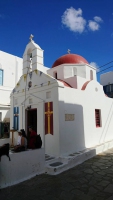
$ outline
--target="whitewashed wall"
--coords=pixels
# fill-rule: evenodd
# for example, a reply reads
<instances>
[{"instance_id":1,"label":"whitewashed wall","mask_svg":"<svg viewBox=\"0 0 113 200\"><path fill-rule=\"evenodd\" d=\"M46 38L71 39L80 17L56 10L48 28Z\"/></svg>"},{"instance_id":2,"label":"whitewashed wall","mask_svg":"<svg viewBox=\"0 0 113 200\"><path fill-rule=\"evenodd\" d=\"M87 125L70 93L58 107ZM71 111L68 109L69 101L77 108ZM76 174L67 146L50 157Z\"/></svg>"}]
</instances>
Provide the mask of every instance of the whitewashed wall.
<instances>
[{"instance_id":1,"label":"whitewashed wall","mask_svg":"<svg viewBox=\"0 0 113 200\"><path fill-rule=\"evenodd\" d=\"M10 128L14 127L13 126L13 107L16 106L19 107L19 129L24 128L25 130L25 110L27 107L27 106L31 105L31 108L37 108L37 133L40 134L43 142L43 147L45 147L46 151L46 153L53 155L59 155L59 129L58 122L59 124L58 117L58 90L57 88L58 84L56 80L53 80L49 77L44 74L41 75L41 77L37 74L34 72L32 77L33 85L29 90L27 89L25 95L25 90L23 93L22 90L24 87L25 89L26 83L23 78L21 80L18 87L15 89L19 91L20 92L15 92L15 93L11 95L11 113L10 117L11 119ZM53 102L53 106L54 124L54 135L50 135L50 134L45 135L45 119L44 115L45 109L45 102ZM47 92L51 92L50 98L47 98ZM40 83L44 82L47 84L41 87L40 84ZM32 98L32 102L33 103L29 104L29 99ZM48 84L48 80L51 80L51 84L49 86ZM17 99L17 104L15 105L15 99ZM28 76L28 81L30 80ZM11 133L10 136L11 137L12 137ZM15 140L16 142L16 137ZM36 83L36 87L35 85ZM13 102L14 100L14 104Z\"/></svg>"},{"instance_id":2,"label":"whitewashed wall","mask_svg":"<svg viewBox=\"0 0 113 200\"><path fill-rule=\"evenodd\" d=\"M18 99L18 104L15 106L19 106L20 110L20 120L19 118L20 123L19 128L25 128L25 110L29 104L29 98L31 98L32 96L33 102L31 105L32 108L37 108L37 133L41 135L43 142L43 147L45 147L45 151L46 153L54 156L58 156L75 152L85 149L87 147L91 147L100 144L109 140L113 139L112 131L113 127L113 121L112 114L113 110L112 105L112 100L105 96L102 86L98 82L94 81L90 81L87 86L85 90L79 90L72 88L64 87L63 84L54 80L54 83L47 85L43 87L33 87L26 91L26 97L25 106L21 106L25 99L25 92L19 91L21 92L14 93L14 98L12 95L12 99ZM54 131L53 135L49 134L45 135L45 128L44 106L45 102L52 102L53 102ZM102 121L102 127L97 128L95 124L95 109L101 109ZM74 121L65 121L65 114L74 114L75 116ZM37 83L41 83L41 80L46 80L46 76L42 74L42 79L37 78L38 75L34 74L36 80L37 79ZM46 97L47 92L51 92L50 98ZM13 119L13 108L11 106L12 111L11 112L11 119ZM19 89L22 89L23 85L20 84ZM13 126L13 120L11 122L11 126ZM24 113L22 116L22 108ZM12 105L13 106L13 101L11 101Z\"/></svg>"},{"instance_id":3,"label":"whitewashed wall","mask_svg":"<svg viewBox=\"0 0 113 200\"><path fill-rule=\"evenodd\" d=\"M86 65L86 79L89 79L90 81L90 70L94 71L93 72L93 80L97 81L95 80L97 80L96 72L96 68L95 68L90 65Z\"/></svg>"},{"instance_id":4,"label":"whitewashed wall","mask_svg":"<svg viewBox=\"0 0 113 200\"><path fill-rule=\"evenodd\" d=\"M8 117L10 116L8 110L9 112L9 108L7 108L4 106L10 105L10 94L22 74L22 59L13 55L6 53L2 51L0 51L0 69L4 70L3 71L3 84L4 85L0 86L0 112L2 112L2 119L4 120L5 116L6 117L10 118Z\"/></svg>"},{"instance_id":5,"label":"whitewashed wall","mask_svg":"<svg viewBox=\"0 0 113 200\"><path fill-rule=\"evenodd\" d=\"M58 127L59 123L58 116L59 109L58 108L58 96L57 87L56 87L46 86L48 87L44 87L44 91L43 92L42 88L38 89L34 89L35 92L27 91L27 95L26 98L29 97L29 93L36 94L34 95L42 99L39 99L31 95L30 94L30 99L32 96L33 102L31 105L32 109L35 108L37 109L37 133L41 135L42 141L42 146L45 147L46 151L47 154L51 154L51 151L53 155L58 155L59 153L59 131ZM49 134L45 135L45 118L44 114L45 110L45 102L50 102L52 101L53 103L53 107L54 125L54 135ZM25 130L25 110L29 104L29 98L26 100L25 105L26 106L22 106L21 104L24 100L25 98L24 93L22 96L22 93L13 95L15 100L15 95L18 100L18 104L16 106L20 107L19 108L19 129L24 128ZM12 97L11 115L10 119L11 118L10 126L12 129L13 125L13 99ZM51 92L51 96L48 100L46 97L46 94L49 90ZM16 143L17 139L17 134L15 133L14 139L14 143ZM22 108L23 110L23 115L22 112ZM10 136L11 137L12 137L11 133ZM40 100L43 99L44 101Z\"/></svg>"},{"instance_id":6,"label":"whitewashed wall","mask_svg":"<svg viewBox=\"0 0 113 200\"><path fill-rule=\"evenodd\" d=\"M67 154L81 150L85 148L84 131L83 111L83 104L82 106L84 95L82 95L81 91L75 89L63 88L65 89L61 88L59 90L59 127L60 133L59 131L60 139L60 155ZM73 121L65 121L65 114L74 114L75 116L75 120Z\"/></svg>"},{"instance_id":7,"label":"whitewashed wall","mask_svg":"<svg viewBox=\"0 0 113 200\"><path fill-rule=\"evenodd\" d=\"M2 89L4 86L4 89L8 89L7 88L12 90L13 87L14 89L14 87L22 74L22 58L20 58L16 56L6 53L2 51L0 51L0 68L4 71L3 78L3 84Z\"/></svg>"},{"instance_id":8,"label":"whitewashed wall","mask_svg":"<svg viewBox=\"0 0 113 200\"><path fill-rule=\"evenodd\" d=\"M35 176L45 172L45 153L43 148L39 149L33 150L17 153L10 153L11 162L6 156L2 156L1 158L0 167L0 188L4 188L9 186L14 185L29 179Z\"/></svg>"},{"instance_id":9,"label":"whitewashed wall","mask_svg":"<svg viewBox=\"0 0 113 200\"><path fill-rule=\"evenodd\" d=\"M110 140L113 139L113 133L112 135L113 125L113 100L105 96L103 92L102 86L98 83L94 81L91 81L88 85L86 89L87 90L82 91L74 89L66 88L65 86L65 89L61 88L59 90L59 124L60 146L60 155L72 153L85 149L86 147L88 148L102 143ZM101 111L102 127L97 128L95 124L95 109L101 109ZM75 120L73 121L65 121L65 114L74 114L75 116ZM97 87L98 91L95 90Z\"/></svg>"},{"instance_id":10,"label":"whitewashed wall","mask_svg":"<svg viewBox=\"0 0 113 200\"><path fill-rule=\"evenodd\" d=\"M93 67L89 65L83 64L63 64L61 65L60 65L56 67L52 68L47 71L47 73L54 77L54 73L57 72L57 79L60 79L71 85L74 88L81 89L83 85L86 81L91 80L90 72L92 69L93 75L93 80L97 80L96 75L96 69Z\"/></svg>"},{"instance_id":11,"label":"whitewashed wall","mask_svg":"<svg viewBox=\"0 0 113 200\"><path fill-rule=\"evenodd\" d=\"M45 73L48 73L46 72L48 68L46 67L44 67L43 51L40 47L40 46L36 44L32 39L27 45L24 52L23 59L23 74L27 74L29 69L28 69L30 66L32 71L36 69L41 71ZM30 56L32 53L32 65L30 61Z\"/></svg>"},{"instance_id":12,"label":"whitewashed wall","mask_svg":"<svg viewBox=\"0 0 113 200\"><path fill-rule=\"evenodd\" d=\"M0 110L1 113L2 111L2 121L5 121L6 118L6 120L10 118L10 108L9 107L3 108L5 107L1 107Z\"/></svg>"},{"instance_id":13,"label":"whitewashed wall","mask_svg":"<svg viewBox=\"0 0 113 200\"><path fill-rule=\"evenodd\" d=\"M54 131L53 135L49 134L46 134L45 137L45 152L50 155L57 156L58 156L60 152L60 148L59 144L60 140L59 135L59 116L58 101L58 88L56 87L52 89L52 94L51 99L45 100L48 101L52 101L53 103L53 120L54 118L53 125Z\"/></svg>"},{"instance_id":14,"label":"whitewashed wall","mask_svg":"<svg viewBox=\"0 0 113 200\"><path fill-rule=\"evenodd\" d=\"M57 73L57 78L63 80L64 80L64 70L63 72L64 65L59 65L59 66L52 68L48 69L47 72L47 73L53 77L55 77L54 74L56 71Z\"/></svg>"}]
</instances>

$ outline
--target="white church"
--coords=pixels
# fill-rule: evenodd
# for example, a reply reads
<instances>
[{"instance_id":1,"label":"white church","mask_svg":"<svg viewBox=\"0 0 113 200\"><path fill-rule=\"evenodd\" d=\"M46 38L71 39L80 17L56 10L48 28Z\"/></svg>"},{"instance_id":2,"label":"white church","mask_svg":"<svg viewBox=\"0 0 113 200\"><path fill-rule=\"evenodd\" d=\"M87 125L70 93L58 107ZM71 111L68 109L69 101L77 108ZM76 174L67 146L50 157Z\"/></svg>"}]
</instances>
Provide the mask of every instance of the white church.
<instances>
[{"instance_id":1,"label":"white church","mask_svg":"<svg viewBox=\"0 0 113 200\"><path fill-rule=\"evenodd\" d=\"M87 148L90 148L96 145L100 145L113 139L113 100L105 95L102 85L100 85L96 78L96 69L88 63L86 59L79 55L69 53L62 56L54 62L51 68L44 67L44 62L43 51L40 46L33 41L33 37L31 34L30 40L25 49L23 56L23 73L11 94L10 128L19 129L24 128L28 136L28 126L32 125L34 130L39 134L40 134L43 142L43 146L45 149L45 153L52 156L58 157L81 151Z\"/></svg>"},{"instance_id":2,"label":"white church","mask_svg":"<svg viewBox=\"0 0 113 200\"><path fill-rule=\"evenodd\" d=\"M68 54L62 56L54 62L51 68L44 67L43 49L33 41L33 37L31 34L30 40L25 49L23 56L23 69L22 75L16 85L13 89L10 96L10 138L2 139L0 141L0 146L6 143L10 143L12 145L16 145L18 133L16 130L24 128L29 137L28 126L32 125L34 130L41 135L43 144L42 148L33 150L28 149L23 152L15 153L9 152L11 160L10 162L6 156L2 156L0 164L0 188L7 187L21 182L42 173L47 173L52 175L56 175L83 162L88 159L104 151L113 147L113 99L108 97L103 90L103 86L97 82L96 75L96 69L88 63L88 61L80 55L72 54L68 50Z\"/></svg>"}]
</instances>

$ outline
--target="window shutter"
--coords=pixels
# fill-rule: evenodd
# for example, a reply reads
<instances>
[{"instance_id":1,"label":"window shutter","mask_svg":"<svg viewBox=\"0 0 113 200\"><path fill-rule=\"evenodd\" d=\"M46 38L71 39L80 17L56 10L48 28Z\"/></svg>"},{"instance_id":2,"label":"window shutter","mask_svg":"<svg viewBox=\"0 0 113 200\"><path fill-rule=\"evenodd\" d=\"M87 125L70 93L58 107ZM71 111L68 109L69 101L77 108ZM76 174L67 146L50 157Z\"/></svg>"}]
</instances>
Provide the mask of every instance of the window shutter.
<instances>
[{"instance_id":1,"label":"window shutter","mask_svg":"<svg viewBox=\"0 0 113 200\"><path fill-rule=\"evenodd\" d=\"M100 127L100 110L99 109L95 109L95 117L96 127Z\"/></svg>"},{"instance_id":2,"label":"window shutter","mask_svg":"<svg viewBox=\"0 0 113 200\"><path fill-rule=\"evenodd\" d=\"M17 130L19 129L19 107L14 107L14 112L13 125L14 129Z\"/></svg>"},{"instance_id":3,"label":"window shutter","mask_svg":"<svg viewBox=\"0 0 113 200\"><path fill-rule=\"evenodd\" d=\"M0 85L3 85L3 70L0 70Z\"/></svg>"}]
</instances>

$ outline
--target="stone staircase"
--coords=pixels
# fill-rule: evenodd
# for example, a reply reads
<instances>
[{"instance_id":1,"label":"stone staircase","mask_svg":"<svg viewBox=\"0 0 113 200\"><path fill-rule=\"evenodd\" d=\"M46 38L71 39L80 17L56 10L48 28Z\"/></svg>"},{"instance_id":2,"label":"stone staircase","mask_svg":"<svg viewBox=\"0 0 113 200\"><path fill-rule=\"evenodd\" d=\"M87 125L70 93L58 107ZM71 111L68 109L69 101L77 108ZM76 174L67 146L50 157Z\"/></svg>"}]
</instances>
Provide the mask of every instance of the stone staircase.
<instances>
[{"instance_id":1,"label":"stone staircase","mask_svg":"<svg viewBox=\"0 0 113 200\"><path fill-rule=\"evenodd\" d=\"M97 155L98 154L103 152L111 148L113 148L113 140L102 144L95 146L91 148L87 148L81 151L70 154L66 156L58 157L54 157L46 154L45 157L46 166L45 167L45 173L52 175L56 175L62 173L62 172L67 170L78 165L91 158Z\"/></svg>"}]
</instances>

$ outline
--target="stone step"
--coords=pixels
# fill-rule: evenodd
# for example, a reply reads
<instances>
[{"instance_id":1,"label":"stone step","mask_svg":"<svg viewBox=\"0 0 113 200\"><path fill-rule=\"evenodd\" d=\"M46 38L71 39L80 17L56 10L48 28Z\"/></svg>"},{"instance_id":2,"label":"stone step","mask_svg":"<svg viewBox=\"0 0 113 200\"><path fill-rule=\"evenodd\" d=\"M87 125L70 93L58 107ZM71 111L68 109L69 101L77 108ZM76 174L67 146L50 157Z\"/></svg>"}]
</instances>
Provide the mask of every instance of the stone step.
<instances>
[{"instance_id":1,"label":"stone step","mask_svg":"<svg viewBox=\"0 0 113 200\"><path fill-rule=\"evenodd\" d=\"M70 154L66 156L63 156L58 158L54 158L50 156L49 158L51 158L46 161L45 172L46 173L50 174L51 175L56 175L62 173L62 172L67 170L78 165L91 158L97 155L98 154L103 152L111 148L113 148L113 140L111 141L109 141L105 143L101 144L91 148L87 148L81 151Z\"/></svg>"}]
</instances>

